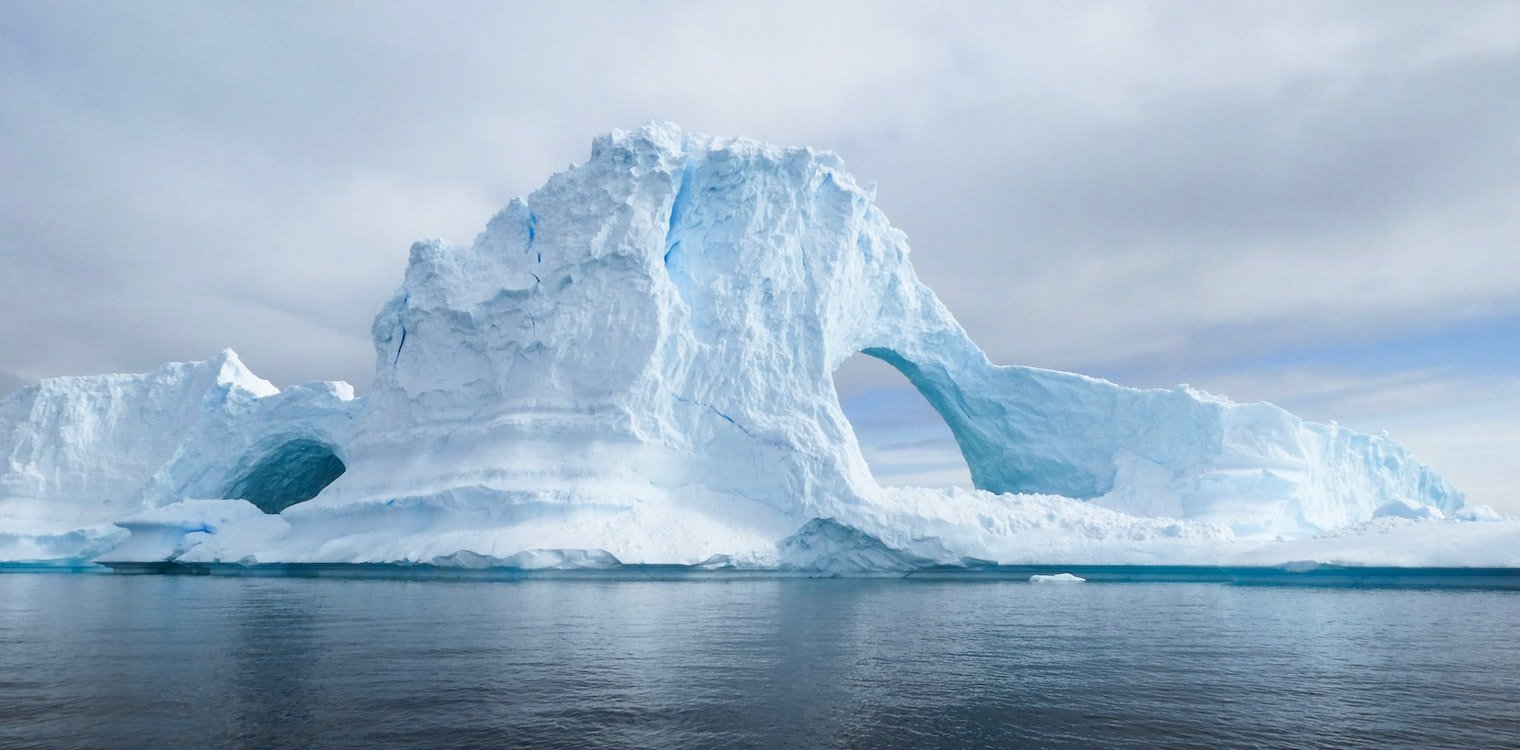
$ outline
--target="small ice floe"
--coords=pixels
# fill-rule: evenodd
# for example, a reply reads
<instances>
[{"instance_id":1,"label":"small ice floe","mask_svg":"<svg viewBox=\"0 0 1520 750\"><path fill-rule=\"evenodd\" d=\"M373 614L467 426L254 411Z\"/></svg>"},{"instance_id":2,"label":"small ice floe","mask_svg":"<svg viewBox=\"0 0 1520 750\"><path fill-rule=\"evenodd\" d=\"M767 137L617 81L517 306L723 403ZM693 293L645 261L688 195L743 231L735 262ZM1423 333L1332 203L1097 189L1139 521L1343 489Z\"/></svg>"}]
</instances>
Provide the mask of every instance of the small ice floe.
<instances>
[{"instance_id":1,"label":"small ice floe","mask_svg":"<svg viewBox=\"0 0 1520 750\"><path fill-rule=\"evenodd\" d=\"M1079 583L1086 582L1086 579L1082 578L1070 573L1048 574L1037 574L1030 577L1029 582L1034 583Z\"/></svg>"}]
</instances>

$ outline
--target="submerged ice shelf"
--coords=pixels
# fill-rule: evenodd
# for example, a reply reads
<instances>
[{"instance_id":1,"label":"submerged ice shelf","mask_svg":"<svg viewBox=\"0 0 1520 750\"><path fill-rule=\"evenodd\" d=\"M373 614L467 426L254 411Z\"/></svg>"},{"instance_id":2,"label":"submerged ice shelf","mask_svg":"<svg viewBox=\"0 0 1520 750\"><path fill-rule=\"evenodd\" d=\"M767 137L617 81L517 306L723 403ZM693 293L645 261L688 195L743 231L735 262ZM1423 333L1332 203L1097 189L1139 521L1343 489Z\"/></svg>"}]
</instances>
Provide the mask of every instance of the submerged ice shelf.
<instances>
[{"instance_id":1,"label":"submerged ice shelf","mask_svg":"<svg viewBox=\"0 0 1520 750\"><path fill-rule=\"evenodd\" d=\"M1520 530L1514 522L1472 523L1490 517L1390 439L1299 419L1268 403L1238 404L1191 389L1136 390L1076 374L993 365L913 271L906 241L830 153L685 133L667 124L597 138L589 159L501 210L467 248L427 240L413 246L402 286L375 319L376 382L361 399L344 383L313 383L281 391L252 375L230 350L204 362L167 365L152 373L51 379L0 401L0 560L75 562L88 559L201 563L395 563L533 569L665 564L737 569L861 572L991 563L1270 564L1307 559L1384 564L1520 565ZM884 489L873 480L833 387L833 370L856 352L879 358L901 371L948 423L978 490Z\"/></svg>"}]
</instances>

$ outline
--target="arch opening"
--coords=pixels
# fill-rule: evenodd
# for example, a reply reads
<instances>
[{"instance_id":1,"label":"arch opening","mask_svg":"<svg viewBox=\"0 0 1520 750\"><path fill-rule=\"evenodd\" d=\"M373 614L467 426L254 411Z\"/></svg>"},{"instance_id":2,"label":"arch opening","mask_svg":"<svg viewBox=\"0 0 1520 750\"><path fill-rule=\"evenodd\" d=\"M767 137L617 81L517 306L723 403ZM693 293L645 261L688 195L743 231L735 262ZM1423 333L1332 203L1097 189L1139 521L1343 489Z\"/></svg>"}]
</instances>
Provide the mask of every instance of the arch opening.
<instances>
[{"instance_id":1,"label":"arch opening","mask_svg":"<svg viewBox=\"0 0 1520 750\"><path fill-rule=\"evenodd\" d=\"M225 497L247 500L265 513L277 513L293 505L311 499L345 472L346 466L329 444L303 437L283 442L261 458L245 473L230 485Z\"/></svg>"},{"instance_id":2,"label":"arch opening","mask_svg":"<svg viewBox=\"0 0 1520 750\"><path fill-rule=\"evenodd\" d=\"M853 430L873 477L882 486L973 487L973 482L965 455L945 419L919 388L879 350L868 349L849 358L832 374L841 407Z\"/></svg>"}]
</instances>

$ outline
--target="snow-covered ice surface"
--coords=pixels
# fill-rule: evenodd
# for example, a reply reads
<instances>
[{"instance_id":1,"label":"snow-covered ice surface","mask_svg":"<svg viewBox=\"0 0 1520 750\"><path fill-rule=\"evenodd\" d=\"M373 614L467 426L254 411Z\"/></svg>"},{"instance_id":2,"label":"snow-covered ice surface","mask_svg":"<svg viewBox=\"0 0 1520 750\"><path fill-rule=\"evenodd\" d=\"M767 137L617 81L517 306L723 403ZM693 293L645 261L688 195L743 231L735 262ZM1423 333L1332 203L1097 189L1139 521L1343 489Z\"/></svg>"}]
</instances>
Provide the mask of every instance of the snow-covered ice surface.
<instances>
[{"instance_id":1,"label":"snow-covered ice surface","mask_svg":"<svg viewBox=\"0 0 1520 750\"><path fill-rule=\"evenodd\" d=\"M597 138L590 159L501 210L467 248L430 240L413 246L403 285L375 319L376 378L372 392L357 400L346 383L317 383L280 391L249 373L230 351L202 363L168 365L150 374L51 379L0 402L0 559L238 562L402 562L462 567L579 568L654 563L730 568L863 572L978 563L1169 563L1322 559L1520 563L1486 545L1517 542L1517 522L1469 523L1493 513L1466 508L1461 494L1390 439L1299 419L1268 403L1236 404L1192 389L1136 390L1071 373L992 365L911 268L907 244L833 154L692 134L659 124ZM967 459L976 490L884 489L873 480L833 387L833 370L857 351L879 358L899 369L946 420ZM1465 557L1430 540L1474 539Z\"/></svg>"}]
</instances>

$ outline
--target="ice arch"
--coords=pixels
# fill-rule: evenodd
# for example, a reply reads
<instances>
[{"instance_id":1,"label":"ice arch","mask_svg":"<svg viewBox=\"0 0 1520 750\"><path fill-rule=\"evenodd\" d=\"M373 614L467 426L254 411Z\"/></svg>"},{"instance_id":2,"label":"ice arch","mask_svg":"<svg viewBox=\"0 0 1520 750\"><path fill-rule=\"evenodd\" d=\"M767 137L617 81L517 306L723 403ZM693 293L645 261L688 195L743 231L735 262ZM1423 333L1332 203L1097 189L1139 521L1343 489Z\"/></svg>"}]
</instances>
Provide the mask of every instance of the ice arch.
<instances>
[{"instance_id":1,"label":"ice arch","mask_svg":"<svg viewBox=\"0 0 1520 750\"><path fill-rule=\"evenodd\" d=\"M266 513L277 513L291 506L314 497L346 471L346 466L331 446L323 442L306 438L296 438L281 443L254 462L250 469L233 482L225 493L227 497L247 500Z\"/></svg>"},{"instance_id":2,"label":"ice arch","mask_svg":"<svg viewBox=\"0 0 1520 750\"><path fill-rule=\"evenodd\" d=\"M849 423L874 479L882 486L909 486L922 487L973 486L964 454L938 407L930 403L916 385L906 379L900 370L878 354L860 352L834 371L835 390L840 396L840 407Z\"/></svg>"},{"instance_id":3,"label":"ice arch","mask_svg":"<svg viewBox=\"0 0 1520 750\"><path fill-rule=\"evenodd\" d=\"M315 498L282 513L300 544L278 550L222 548L227 559L274 554L336 560L402 554L419 561L456 553L540 549L601 550L624 562L700 562L718 555L770 560L778 543L814 519L833 519L901 550L961 532L926 521L934 517L979 539L988 532L981 525L958 526L978 504L1016 502L977 494L946 496L947 508L884 491L870 474L829 379L836 367L861 352L897 368L947 422L977 487L991 492L1060 495L1135 513L1228 523L1240 533L1301 534L1367 519L1390 496L1418 497L1429 504L1460 505L1460 495L1388 440L1301 421L1273 406L1231 403L1189 389L1133 390L1081 375L993 364L913 270L906 241L832 154L684 133L672 125L599 137L589 159L497 213L467 247L431 240L413 245L402 285L373 322L376 380L340 449L348 473ZM437 544L376 552L364 529L389 527L401 518L422 519Z\"/></svg>"},{"instance_id":4,"label":"ice arch","mask_svg":"<svg viewBox=\"0 0 1520 750\"><path fill-rule=\"evenodd\" d=\"M1098 497L1113 490L1119 467L1115 457L1126 455L1174 471L1203 463L1222 443L1220 404L1200 399L1188 390L1131 390L1081 375L1030 368L994 366L952 319L931 315L921 331L892 345L863 347L860 351L890 364L908 379L945 421L963 452L975 487L994 492L1035 492L1087 499Z\"/></svg>"},{"instance_id":5,"label":"ice arch","mask_svg":"<svg viewBox=\"0 0 1520 750\"><path fill-rule=\"evenodd\" d=\"M886 363L903 375L914 388L946 422L973 477L977 477L977 467L985 463L986 459L981 456L986 452L967 428L967 409L954 379L946 374L942 368L920 366L894 349L882 347L866 347L861 353ZM985 487L985 481L979 481L976 486Z\"/></svg>"}]
</instances>

